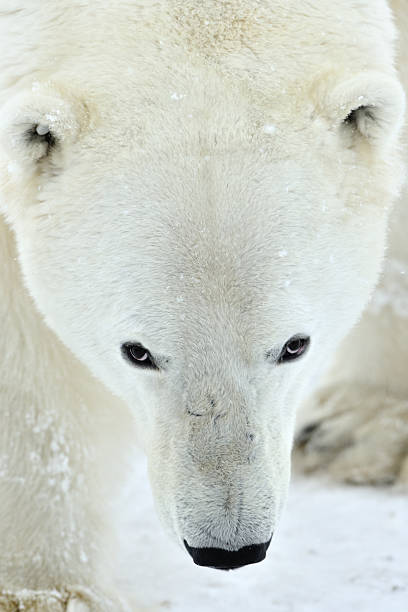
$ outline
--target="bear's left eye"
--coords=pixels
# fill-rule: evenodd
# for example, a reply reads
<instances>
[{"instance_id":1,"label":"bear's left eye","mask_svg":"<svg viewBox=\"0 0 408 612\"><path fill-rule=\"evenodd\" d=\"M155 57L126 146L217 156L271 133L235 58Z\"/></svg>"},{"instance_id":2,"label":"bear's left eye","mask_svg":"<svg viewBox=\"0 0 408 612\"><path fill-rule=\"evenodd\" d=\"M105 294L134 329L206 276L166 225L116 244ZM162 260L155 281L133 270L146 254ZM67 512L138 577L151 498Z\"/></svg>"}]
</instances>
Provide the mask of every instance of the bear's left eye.
<instances>
[{"instance_id":1,"label":"bear's left eye","mask_svg":"<svg viewBox=\"0 0 408 612\"><path fill-rule=\"evenodd\" d=\"M148 350L140 344L127 342L123 344L121 348L122 354L125 358L133 364L143 368L158 369L158 368L153 359L153 358Z\"/></svg>"},{"instance_id":2,"label":"bear's left eye","mask_svg":"<svg viewBox=\"0 0 408 612\"><path fill-rule=\"evenodd\" d=\"M310 336L297 335L290 338L285 344L278 358L277 362L281 363L293 360L298 358L305 353L309 346L310 342Z\"/></svg>"}]
</instances>

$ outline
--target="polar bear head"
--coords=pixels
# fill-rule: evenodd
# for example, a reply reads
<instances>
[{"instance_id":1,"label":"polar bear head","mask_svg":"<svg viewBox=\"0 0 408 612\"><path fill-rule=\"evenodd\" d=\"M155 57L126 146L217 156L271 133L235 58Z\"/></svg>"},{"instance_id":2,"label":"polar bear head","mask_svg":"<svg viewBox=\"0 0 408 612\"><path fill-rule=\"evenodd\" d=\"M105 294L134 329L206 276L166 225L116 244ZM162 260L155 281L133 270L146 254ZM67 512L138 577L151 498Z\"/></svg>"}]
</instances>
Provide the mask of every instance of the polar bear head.
<instances>
[{"instance_id":1,"label":"polar bear head","mask_svg":"<svg viewBox=\"0 0 408 612\"><path fill-rule=\"evenodd\" d=\"M151 481L159 513L171 533L188 549L197 563L223 568L234 567L263 559L284 502L288 485L295 413L308 385L325 367L339 342L359 316L376 281L383 256L387 212L402 182L397 140L403 116L404 96L393 71L388 13L377 26L377 51L367 54L373 33L362 32L358 46L348 44L348 27L340 36L335 28L322 48L317 17L301 18L294 5L286 29L266 26L286 16L269 14L238 38L214 38L204 20L198 37L194 13L185 21L170 12L138 20L114 10L89 44L74 13L63 14L70 27L54 32L50 21L46 31L60 55L47 65L39 49L37 67L10 83L2 110L2 210L15 232L26 285L49 326L88 368L134 411L148 457ZM292 19L304 19L305 34L293 44ZM346 11L354 30L361 19L354 11ZM65 48L67 32L82 39Z\"/></svg>"}]
</instances>

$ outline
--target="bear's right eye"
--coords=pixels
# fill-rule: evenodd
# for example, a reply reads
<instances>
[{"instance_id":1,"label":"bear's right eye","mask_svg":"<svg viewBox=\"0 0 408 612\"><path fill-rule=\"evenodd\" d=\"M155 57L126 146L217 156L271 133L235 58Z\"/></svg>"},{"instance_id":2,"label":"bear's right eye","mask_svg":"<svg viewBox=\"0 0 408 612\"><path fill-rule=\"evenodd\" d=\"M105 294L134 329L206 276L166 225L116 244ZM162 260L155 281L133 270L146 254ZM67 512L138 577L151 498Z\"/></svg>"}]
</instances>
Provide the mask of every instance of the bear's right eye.
<instances>
[{"instance_id":1,"label":"bear's right eye","mask_svg":"<svg viewBox=\"0 0 408 612\"><path fill-rule=\"evenodd\" d=\"M139 367L153 369L159 369L155 363L153 358L148 350L140 344L136 343L125 342L121 348L122 354L126 360Z\"/></svg>"}]
</instances>

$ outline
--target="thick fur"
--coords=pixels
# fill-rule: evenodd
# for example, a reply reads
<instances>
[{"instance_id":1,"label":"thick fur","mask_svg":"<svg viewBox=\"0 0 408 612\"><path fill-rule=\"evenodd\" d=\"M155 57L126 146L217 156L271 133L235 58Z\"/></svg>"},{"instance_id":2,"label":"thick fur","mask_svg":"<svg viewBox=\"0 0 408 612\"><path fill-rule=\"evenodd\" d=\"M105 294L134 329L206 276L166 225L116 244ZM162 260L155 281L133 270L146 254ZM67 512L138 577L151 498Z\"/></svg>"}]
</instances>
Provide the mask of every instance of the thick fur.
<instances>
[{"instance_id":1,"label":"thick fur","mask_svg":"<svg viewBox=\"0 0 408 612\"><path fill-rule=\"evenodd\" d=\"M407 336L408 298L408 244L406 238L408 223L408 189L406 184L390 218L386 256L380 281L362 317L343 341L329 370L319 383L319 387L304 407L298 422L298 465L305 470L328 469L336 479L357 484L387 484L396 482L406 488L408 481L408 380L406 374L408 366ZM391 2L399 29L397 52L399 75L405 91L408 91L408 12L406 3L402 0ZM403 154L406 161L407 126L403 131Z\"/></svg>"},{"instance_id":2,"label":"thick fur","mask_svg":"<svg viewBox=\"0 0 408 612\"><path fill-rule=\"evenodd\" d=\"M327 0L262 2L256 0L70 1L5 1L0 10L0 82L1 128L0 315L3 349L1 360L0 506L0 610L129 610L110 578L115 560L114 507L133 441L138 437L147 452L152 487L163 524L180 545L234 549L268 540L276 527L287 492L296 412L311 381L321 374L370 299L382 267L389 213L404 180L400 138L406 100L394 64L395 31L390 10L383 0L343 0L335 5ZM365 372L374 372L373 366L348 367L349 348L343 344L322 417L331 429L339 388L347 395L341 409L382 417L385 408L406 427L405 388L402 379L383 379L382 357L378 357L377 394ZM365 315L353 344L371 341L385 350L397 336L402 352L404 321L388 306ZM342 476L357 468L362 481L376 444L376 421L371 419L355 464L350 454L337 472ZM122 359L121 344L138 341L151 351L161 371L138 369ZM277 359L287 339L299 333L311 336L310 351L298 361L278 365ZM392 434L380 438L385 457L394 451ZM393 472L400 468L405 453L403 436ZM354 416L339 423L349 440ZM335 432L329 460L340 461ZM314 438L303 435L303 449L312 448ZM401 238L394 254L404 260ZM50 129L48 141L35 132ZM396 236L402 221L394 222Z\"/></svg>"}]
</instances>

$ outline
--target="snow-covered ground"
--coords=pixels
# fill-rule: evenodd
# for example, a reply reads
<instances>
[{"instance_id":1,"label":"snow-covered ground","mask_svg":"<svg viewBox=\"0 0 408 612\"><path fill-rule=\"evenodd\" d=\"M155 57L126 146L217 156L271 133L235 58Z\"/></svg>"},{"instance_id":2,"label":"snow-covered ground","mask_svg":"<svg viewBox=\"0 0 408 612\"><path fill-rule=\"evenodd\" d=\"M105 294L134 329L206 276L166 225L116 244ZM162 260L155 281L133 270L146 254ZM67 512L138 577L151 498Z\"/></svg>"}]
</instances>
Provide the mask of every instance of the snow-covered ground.
<instances>
[{"instance_id":1,"label":"snow-covered ground","mask_svg":"<svg viewBox=\"0 0 408 612\"><path fill-rule=\"evenodd\" d=\"M278 531L274 536L265 562L229 572L197 567L187 555L167 538L156 517L145 471L145 461L140 457L135 468L135 477L125 505L127 518L124 542L123 576L128 576L128 581L137 601L147 607L178 612L347 612L408 612L408 495L385 489L381 490L338 486L323 479L295 477L292 482L290 498Z\"/></svg>"}]
</instances>

